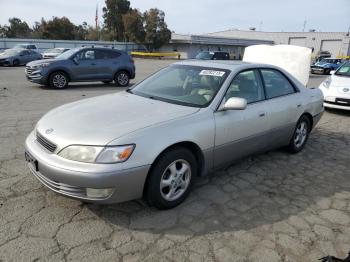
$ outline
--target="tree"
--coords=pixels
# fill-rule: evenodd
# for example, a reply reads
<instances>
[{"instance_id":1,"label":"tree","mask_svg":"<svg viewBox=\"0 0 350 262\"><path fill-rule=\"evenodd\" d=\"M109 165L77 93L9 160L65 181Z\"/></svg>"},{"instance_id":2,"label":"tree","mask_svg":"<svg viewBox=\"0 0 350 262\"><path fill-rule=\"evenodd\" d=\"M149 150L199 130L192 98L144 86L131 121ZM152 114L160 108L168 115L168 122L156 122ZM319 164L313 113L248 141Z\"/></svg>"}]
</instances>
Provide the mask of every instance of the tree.
<instances>
[{"instance_id":1,"label":"tree","mask_svg":"<svg viewBox=\"0 0 350 262\"><path fill-rule=\"evenodd\" d=\"M53 17L53 19L46 22L43 18L41 24L42 30L42 34L43 38L50 39L55 39L74 40L75 38L75 32L76 26L66 17L58 18L60 17Z\"/></svg>"},{"instance_id":2,"label":"tree","mask_svg":"<svg viewBox=\"0 0 350 262\"><path fill-rule=\"evenodd\" d=\"M145 41L149 46L149 49L152 50L156 49L169 42L169 41L171 37L171 31L167 28L167 24L165 22L165 13L162 11L156 8L152 8L144 13L145 31L146 32Z\"/></svg>"},{"instance_id":3,"label":"tree","mask_svg":"<svg viewBox=\"0 0 350 262\"><path fill-rule=\"evenodd\" d=\"M103 11L104 25L107 30L109 34L109 40L113 40L122 41L124 40L124 34L123 15L125 15L130 9L130 2L127 0L105 0L106 5L103 9Z\"/></svg>"},{"instance_id":4,"label":"tree","mask_svg":"<svg viewBox=\"0 0 350 262\"><path fill-rule=\"evenodd\" d=\"M75 26L74 34L75 36L74 38L77 40L86 40L88 33L89 28L87 22L83 22L82 25Z\"/></svg>"},{"instance_id":5,"label":"tree","mask_svg":"<svg viewBox=\"0 0 350 262\"><path fill-rule=\"evenodd\" d=\"M21 19L14 17L7 20L9 21L9 25L4 25L4 27L2 27L2 33L3 33L5 37L12 38L25 38L29 36L30 36L31 30L26 22L21 20Z\"/></svg>"},{"instance_id":6,"label":"tree","mask_svg":"<svg viewBox=\"0 0 350 262\"><path fill-rule=\"evenodd\" d=\"M123 15L123 23L125 31L125 36L127 41L130 41L138 43L143 43L145 39L145 32L143 24L143 18L141 13L136 9L131 9L129 12Z\"/></svg>"}]
</instances>

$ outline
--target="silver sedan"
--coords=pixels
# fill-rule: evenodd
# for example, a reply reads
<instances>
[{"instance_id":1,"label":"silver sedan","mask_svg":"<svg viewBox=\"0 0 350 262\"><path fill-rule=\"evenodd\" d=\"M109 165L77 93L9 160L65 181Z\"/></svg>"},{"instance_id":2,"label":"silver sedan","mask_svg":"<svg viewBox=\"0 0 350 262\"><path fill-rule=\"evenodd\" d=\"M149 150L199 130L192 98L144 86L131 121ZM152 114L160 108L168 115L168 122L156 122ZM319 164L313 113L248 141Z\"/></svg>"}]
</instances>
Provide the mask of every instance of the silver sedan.
<instances>
[{"instance_id":1,"label":"silver sedan","mask_svg":"<svg viewBox=\"0 0 350 262\"><path fill-rule=\"evenodd\" d=\"M285 71L277 67L266 65L227 61L184 61L172 65L163 69L134 87L123 92L82 100L56 108L42 117L26 140L26 158L29 168L37 179L50 189L60 194L89 202L102 203L114 203L143 198L150 204L160 209L172 208L181 203L189 194L197 176L204 176L216 169L228 166L234 161L252 154L261 153L276 148L285 147L292 153L297 153L303 149L313 128L321 117L324 110L322 92L317 89L307 89L297 80Z\"/></svg>"}]
</instances>

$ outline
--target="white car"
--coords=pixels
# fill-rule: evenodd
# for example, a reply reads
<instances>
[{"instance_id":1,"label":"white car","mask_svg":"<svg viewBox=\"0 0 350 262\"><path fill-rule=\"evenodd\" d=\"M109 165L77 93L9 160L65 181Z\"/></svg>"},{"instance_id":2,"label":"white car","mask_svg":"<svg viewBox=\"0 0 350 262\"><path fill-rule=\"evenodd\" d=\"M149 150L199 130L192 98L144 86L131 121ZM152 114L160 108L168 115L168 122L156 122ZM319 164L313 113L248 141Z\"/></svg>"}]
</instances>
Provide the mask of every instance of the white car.
<instances>
[{"instance_id":1,"label":"white car","mask_svg":"<svg viewBox=\"0 0 350 262\"><path fill-rule=\"evenodd\" d=\"M324 107L331 108L339 109L350 110L350 62L346 62L336 71L331 73L331 76L321 83L319 87L323 93L324 99Z\"/></svg>"}]
</instances>

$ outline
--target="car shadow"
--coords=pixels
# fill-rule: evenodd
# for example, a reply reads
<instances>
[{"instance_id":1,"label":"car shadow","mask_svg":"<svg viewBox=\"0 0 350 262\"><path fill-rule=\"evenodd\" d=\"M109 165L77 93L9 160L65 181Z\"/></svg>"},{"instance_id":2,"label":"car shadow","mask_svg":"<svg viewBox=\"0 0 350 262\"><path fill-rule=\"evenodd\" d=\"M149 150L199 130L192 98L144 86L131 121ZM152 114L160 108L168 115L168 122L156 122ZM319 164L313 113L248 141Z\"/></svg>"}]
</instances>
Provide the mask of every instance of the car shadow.
<instances>
[{"instance_id":1,"label":"car shadow","mask_svg":"<svg viewBox=\"0 0 350 262\"><path fill-rule=\"evenodd\" d=\"M133 86L134 84L135 83L130 83L128 87L119 87L112 83L108 84L100 83L91 82L93 83L88 82L90 83L70 83L68 87L64 89L55 89L48 86L42 85L39 86L41 89L55 91L63 91L67 92L72 91L116 91L124 90Z\"/></svg>"},{"instance_id":2,"label":"car shadow","mask_svg":"<svg viewBox=\"0 0 350 262\"><path fill-rule=\"evenodd\" d=\"M142 201L134 201L118 204L102 206L86 203L86 207L108 223L118 228L164 234L181 236L202 235L212 233L254 229L258 227L262 229L266 226L282 221L290 220L298 216L294 221L307 221L312 224L312 221L321 220L318 215L320 203L325 199L340 194L344 191L350 192L349 176L350 162L349 146L350 142L349 134L332 132L321 127L313 131L306 148L298 154L290 154L282 149L244 159L225 170L215 172L206 177L198 178L194 190L185 202L172 210L160 211L148 206Z\"/></svg>"}]
</instances>

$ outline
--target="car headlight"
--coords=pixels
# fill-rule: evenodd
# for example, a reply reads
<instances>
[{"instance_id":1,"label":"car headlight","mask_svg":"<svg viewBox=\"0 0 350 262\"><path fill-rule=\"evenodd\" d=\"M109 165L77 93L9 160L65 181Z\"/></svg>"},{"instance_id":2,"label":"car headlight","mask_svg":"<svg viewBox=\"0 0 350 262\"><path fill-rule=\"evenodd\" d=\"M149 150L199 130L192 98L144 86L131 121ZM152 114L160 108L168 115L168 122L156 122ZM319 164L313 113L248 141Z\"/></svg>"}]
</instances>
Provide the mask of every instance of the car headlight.
<instances>
[{"instance_id":1,"label":"car headlight","mask_svg":"<svg viewBox=\"0 0 350 262\"><path fill-rule=\"evenodd\" d=\"M328 89L329 88L332 81L331 77L328 77L327 79L322 82L322 86Z\"/></svg>"},{"instance_id":2,"label":"car headlight","mask_svg":"<svg viewBox=\"0 0 350 262\"><path fill-rule=\"evenodd\" d=\"M89 163L118 163L126 161L131 155L136 145L112 146L108 146L104 147L100 146L87 146L73 145L65 148L58 153L58 155L66 159L74 161Z\"/></svg>"}]
</instances>

